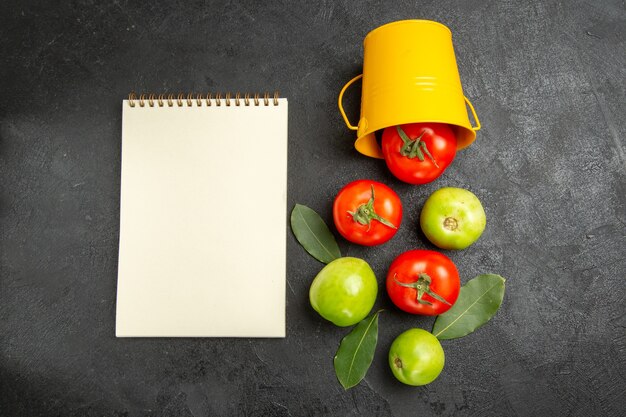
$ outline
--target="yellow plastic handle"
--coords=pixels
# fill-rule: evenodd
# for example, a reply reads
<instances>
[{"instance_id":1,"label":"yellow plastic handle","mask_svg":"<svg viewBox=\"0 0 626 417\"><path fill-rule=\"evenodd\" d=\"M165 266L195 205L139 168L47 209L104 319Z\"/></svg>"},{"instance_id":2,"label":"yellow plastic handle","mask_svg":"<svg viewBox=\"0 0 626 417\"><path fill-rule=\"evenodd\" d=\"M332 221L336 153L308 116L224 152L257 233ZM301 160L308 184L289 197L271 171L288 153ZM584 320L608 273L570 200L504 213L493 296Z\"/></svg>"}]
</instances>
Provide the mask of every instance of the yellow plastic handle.
<instances>
[{"instance_id":1,"label":"yellow plastic handle","mask_svg":"<svg viewBox=\"0 0 626 417\"><path fill-rule=\"evenodd\" d=\"M469 107L470 108L474 119L476 123L476 126L471 128L475 131L477 131L481 129L481 125L478 117L474 108L472 104L467 97L464 97L466 103Z\"/></svg>"},{"instance_id":2,"label":"yellow plastic handle","mask_svg":"<svg viewBox=\"0 0 626 417\"><path fill-rule=\"evenodd\" d=\"M358 130L358 126L353 126L350 122L343 108L342 102L344 94L348 87L358 80L362 78L363 74L361 74L348 81L341 90L338 99L338 104L340 112L348 128L352 130Z\"/></svg>"}]
</instances>

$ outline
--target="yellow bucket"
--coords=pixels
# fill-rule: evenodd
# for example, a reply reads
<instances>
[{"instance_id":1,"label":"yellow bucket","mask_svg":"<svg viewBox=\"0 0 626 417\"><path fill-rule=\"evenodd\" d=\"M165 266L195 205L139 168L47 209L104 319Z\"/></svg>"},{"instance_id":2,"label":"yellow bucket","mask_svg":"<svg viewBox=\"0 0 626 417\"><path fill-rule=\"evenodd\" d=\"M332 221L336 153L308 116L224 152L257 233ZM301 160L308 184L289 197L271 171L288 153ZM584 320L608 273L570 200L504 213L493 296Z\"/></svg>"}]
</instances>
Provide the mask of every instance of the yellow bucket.
<instances>
[{"instance_id":1,"label":"yellow bucket","mask_svg":"<svg viewBox=\"0 0 626 417\"><path fill-rule=\"evenodd\" d=\"M404 20L386 24L371 31L364 39L364 54L363 73L352 79L342 88L338 99L339 109L348 128L357 131L356 149L364 155L377 158L384 157L374 135L376 131L392 126L411 123L428 122L446 123L451 126L457 137L457 149L463 149L473 142L480 127L480 122L470 101L464 96L453 48L451 31L441 23L425 20ZM357 126L353 126L346 115L342 103L344 94L348 87L362 77L362 90L360 118ZM472 126L468 116L466 103L472 113L477 126Z\"/></svg>"}]
</instances>

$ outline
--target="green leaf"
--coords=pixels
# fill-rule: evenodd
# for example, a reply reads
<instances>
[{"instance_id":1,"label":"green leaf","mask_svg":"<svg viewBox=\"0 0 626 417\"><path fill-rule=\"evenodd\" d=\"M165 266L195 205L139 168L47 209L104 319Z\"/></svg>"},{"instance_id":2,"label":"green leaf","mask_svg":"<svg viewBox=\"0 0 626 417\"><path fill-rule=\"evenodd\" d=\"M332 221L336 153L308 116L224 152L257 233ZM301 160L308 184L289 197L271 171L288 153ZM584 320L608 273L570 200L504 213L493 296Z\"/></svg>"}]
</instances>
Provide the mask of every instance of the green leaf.
<instances>
[{"instance_id":1,"label":"green leaf","mask_svg":"<svg viewBox=\"0 0 626 417\"><path fill-rule=\"evenodd\" d=\"M334 359L334 366L337 377L341 384L346 390L355 386L364 378L373 360L378 338L378 318L380 311L378 311L363 320L356 325L349 334L344 337L341 342Z\"/></svg>"},{"instance_id":2,"label":"green leaf","mask_svg":"<svg viewBox=\"0 0 626 417\"><path fill-rule=\"evenodd\" d=\"M320 216L312 209L304 205L296 204L291 214L291 228L296 238L309 254L318 260L326 264L342 256L334 236L330 231Z\"/></svg>"},{"instance_id":3,"label":"green leaf","mask_svg":"<svg viewBox=\"0 0 626 417\"><path fill-rule=\"evenodd\" d=\"M471 333L489 321L499 309L503 299L505 288L505 278L491 273L477 276L461 287L459 296L455 304L446 312L437 317L432 332L440 340L459 338Z\"/></svg>"}]
</instances>

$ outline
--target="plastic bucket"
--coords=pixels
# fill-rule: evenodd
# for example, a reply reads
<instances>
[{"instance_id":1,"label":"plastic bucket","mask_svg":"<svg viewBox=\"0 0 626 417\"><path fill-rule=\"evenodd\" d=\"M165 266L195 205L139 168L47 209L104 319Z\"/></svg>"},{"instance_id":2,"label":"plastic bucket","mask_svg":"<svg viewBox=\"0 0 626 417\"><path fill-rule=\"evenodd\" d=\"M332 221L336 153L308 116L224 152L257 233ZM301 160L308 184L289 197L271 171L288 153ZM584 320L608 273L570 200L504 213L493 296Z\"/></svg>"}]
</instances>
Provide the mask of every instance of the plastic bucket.
<instances>
[{"instance_id":1,"label":"plastic bucket","mask_svg":"<svg viewBox=\"0 0 626 417\"><path fill-rule=\"evenodd\" d=\"M371 31L364 39L364 54L363 73L349 81L342 89L338 99L339 109L348 128L357 131L356 149L363 154L371 157L382 158L382 153L375 137L375 131L392 126L411 123L426 122L446 123L451 126L457 137L457 149L465 148L473 142L480 127L480 122L470 101L464 96L453 48L451 31L441 23L425 20L404 20L386 24ZM360 118L357 126L353 126L346 115L342 103L344 94L348 87L362 77L362 90ZM471 126L466 105L471 111L477 126Z\"/></svg>"}]
</instances>

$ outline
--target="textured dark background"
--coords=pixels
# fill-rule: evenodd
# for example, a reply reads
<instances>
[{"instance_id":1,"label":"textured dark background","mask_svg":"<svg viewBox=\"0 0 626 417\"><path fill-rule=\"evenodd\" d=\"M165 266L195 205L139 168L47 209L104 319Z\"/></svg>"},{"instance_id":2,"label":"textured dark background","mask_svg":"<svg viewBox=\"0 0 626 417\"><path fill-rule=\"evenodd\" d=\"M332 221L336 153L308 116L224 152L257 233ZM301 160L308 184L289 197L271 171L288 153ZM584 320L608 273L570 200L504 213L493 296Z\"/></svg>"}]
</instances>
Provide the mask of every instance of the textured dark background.
<instances>
[{"instance_id":1,"label":"textured dark background","mask_svg":"<svg viewBox=\"0 0 626 417\"><path fill-rule=\"evenodd\" d=\"M5 1L0 2L0 415L5 416L386 416L390 415L563 416L616 416L626 410L626 145L626 4L622 1L365 2L195 2ZM441 377L426 387L410 388L394 380L385 361L392 338L412 325L430 329L433 319L407 316L396 311L382 290L378 304L389 310L382 315L379 348L367 377L359 386L345 393L335 379L331 360L345 329L336 328L320 319L307 304L308 287L321 265L305 253L288 232L287 339L275 340L233 339L115 339L114 334L119 207L121 101L129 91L224 91L277 89L290 100L289 151L289 209L296 201L311 206L330 221L331 198L347 181L367 177L388 183L400 193L406 212L403 226L392 242L377 248L363 248L340 241L343 253L368 259L381 282L392 259L409 248L432 248L417 231L419 209L430 192L445 185L469 188L483 201L489 221L483 237L468 250L448 254L457 263L464 282L482 272L496 272L508 278L504 306L489 324L466 338L442 343L448 359ZM477 139L434 184L412 188L395 180L380 161L362 157L352 149L352 136L337 114L336 99L340 86L360 71L363 38L369 30L390 21L416 17L439 20L451 27L465 92L473 101L484 125ZM354 90L347 99L348 111L356 118L359 94Z\"/></svg>"}]
</instances>

